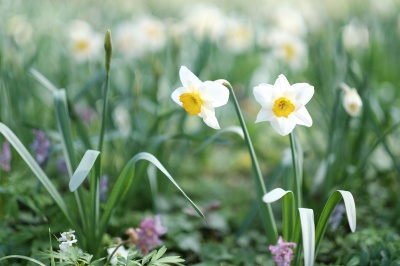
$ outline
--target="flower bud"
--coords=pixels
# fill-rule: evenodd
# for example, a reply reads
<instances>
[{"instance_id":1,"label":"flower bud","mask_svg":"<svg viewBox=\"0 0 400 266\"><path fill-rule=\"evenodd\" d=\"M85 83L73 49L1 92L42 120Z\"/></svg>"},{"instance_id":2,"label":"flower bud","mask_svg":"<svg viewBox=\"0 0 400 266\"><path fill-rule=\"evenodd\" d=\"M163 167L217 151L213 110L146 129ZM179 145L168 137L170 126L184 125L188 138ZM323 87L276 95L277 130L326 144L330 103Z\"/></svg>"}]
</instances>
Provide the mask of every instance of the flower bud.
<instances>
[{"instance_id":1,"label":"flower bud","mask_svg":"<svg viewBox=\"0 0 400 266\"><path fill-rule=\"evenodd\" d=\"M361 111L362 105L362 101L360 96L355 88L349 88L347 85L345 86L342 85L343 90L344 88L345 94L343 98L343 105L347 113L351 116L355 117L359 116Z\"/></svg>"},{"instance_id":2,"label":"flower bud","mask_svg":"<svg viewBox=\"0 0 400 266\"><path fill-rule=\"evenodd\" d=\"M104 44L104 48L106 53L105 56L105 65L107 73L109 73L110 69L110 65L112 54L112 45L111 34L111 30L107 30L105 35Z\"/></svg>"}]
</instances>

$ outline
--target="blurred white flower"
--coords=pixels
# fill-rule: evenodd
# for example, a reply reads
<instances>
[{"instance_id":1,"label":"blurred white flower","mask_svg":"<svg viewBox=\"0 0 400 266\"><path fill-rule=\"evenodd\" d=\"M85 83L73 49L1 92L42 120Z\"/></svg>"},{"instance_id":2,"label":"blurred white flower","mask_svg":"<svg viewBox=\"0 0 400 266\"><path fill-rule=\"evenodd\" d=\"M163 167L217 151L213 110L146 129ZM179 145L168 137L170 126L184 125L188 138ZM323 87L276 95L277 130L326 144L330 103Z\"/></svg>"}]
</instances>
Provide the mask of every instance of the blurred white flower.
<instances>
[{"instance_id":1,"label":"blurred white flower","mask_svg":"<svg viewBox=\"0 0 400 266\"><path fill-rule=\"evenodd\" d=\"M276 80L274 85L264 83L254 87L253 92L256 100L262 107L257 116L256 123L264 121L270 121L273 128L277 133L283 136L287 135L292 132L296 124L303 125L309 127L312 125L312 119L305 106L310 100L314 93L314 87L306 83L298 83L291 85L289 83L285 76L281 74Z\"/></svg>"},{"instance_id":2,"label":"blurred white flower","mask_svg":"<svg viewBox=\"0 0 400 266\"><path fill-rule=\"evenodd\" d=\"M77 240L74 234L75 232L75 231L70 229L68 232L65 232L61 233L61 238L58 239L59 242L61 242L59 246L60 250L63 252L67 252L68 248L69 247L73 244L77 242Z\"/></svg>"},{"instance_id":3,"label":"blurred white flower","mask_svg":"<svg viewBox=\"0 0 400 266\"><path fill-rule=\"evenodd\" d=\"M223 36L222 46L231 52L236 53L240 53L244 52L248 50L252 47L254 39L254 34L251 26L247 23L238 19L234 18L229 18L226 22L226 28L224 32L224 38Z\"/></svg>"},{"instance_id":4,"label":"blurred white flower","mask_svg":"<svg viewBox=\"0 0 400 266\"><path fill-rule=\"evenodd\" d=\"M373 14L375 14L381 17L382 18L386 18L394 14L399 13L395 11L399 9L397 9L395 1L391 0L370 0L370 9Z\"/></svg>"},{"instance_id":5,"label":"blurred white flower","mask_svg":"<svg viewBox=\"0 0 400 266\"><path fill-rule=\"evenodd\" d=\"M307 45L303 39L293 35L275 30L268 35L268 44L272 49L272 53L275 58L288 65L292 70L299 71L303 70L307 67L308 63L308 49Z\"/></svg>"},{"instance_id":6,"label":"blurred white flower","mask_svg":"<svg viewBox=\"0 0 400 266\"><path fill-rule=\"evenodd\" d=\"M117 257L119 256L125 258L126 260L129 252L130 251L124 248L126 247L122 246L119 246L117 250L114 254L110 261L111 265L117 265L118 261ZM116 248L117 247L112 247L114 248L108 248L107 251L109 257L112 253L113 253Z\"/></svg>"},{"instance_id":7,"label":"blurred white flower","mask_svg":"<svg viewBox=\"0 0 400 266\"><path fill-rule=\"evenodd\" d=\"M342 34L342 38L343 44L346 50L349 51L353 51L367 48L369 45L369 32L367 27L353 20L347 25L343 28Z\"/></svg>"},{"instance_id":8,"label":"blurred white flower","mask_svg":"<svg viewBox=\"0 0 400 266\"><path fill-rule=\"evenodd\" d=\"M275 9L273 9L270 15L272 20L273 26L280 30L296 36L304 36L308 32L307 26L303 18L303 16L299 9L292 6L279 4Z\"/></svg>"},{"instance_id":9,"label":"blurred white flower","mask_svg":"<svg viewBox=\"0 0 400 266\"><path fill-rule=\"evenodd\" d=\"M140 33L136 24L131 21L127 21L120 24L116 27L114 40L116 51L121 52L125 56L132 58L137 58L143 55L145 51L143 43L143 39L140 38Z\"/></svg>"},{"instance_id":10,"label":"blurred white flower","mask_svg":"<svg viewBox=\"0 0 400 266\"><path fill-rule=\"evenodd\" d=\"M200 39L207 38L215 42L220 39L224 32L225 28L225 17L223 13L216 7L211 5L195 5L190 7L185 11L185 15L183 23L187 26L187 30L193 33L196 38Z\"/></svg>"},{"instance_id":11,"label":"blurred white flower","mask_svg":"<svg viewBox=\"0 0 400 266\"><path fill-rule=\"evenodd\" d=\"M123 135L127 135L130 132L131 128L130 115L128 111L124 106L120 105L118 105L114 110L113 117L116 124L118 128Z\"/></svg>"},{"instance_id":12,"label":"blurred white flower","mask_svg":"<svg viewBox=\"0 0 400 266\"><path fill-rule=\"evenodd\" d=\"M154 17L148 16L142 16L137 22L137 29L139 32L139 37L142 41L145 49L150 50L148 51L154 52L158 51L164 48L167 40L166 29L164 23L160 20Z\"/></svg>"},{"instance_id":13,"label":"blurred white flower","mask_svg":"<svg viewBox=\"0 0 400 266\"><path fill-rule=\"evenodd\" d=\"M31 24L27 21L25 17L21 15L16 15L7 20L6 25L6 33L11 36L13 36L14 39L17 44L24 44L28 42L32 39L32 34L33 32Z\"/></svg>"},{"instance_id":14,"label":"blurred white flower","mask_svg":"<svg viewBox=\"0 0 400 266\"><path fill-rule=\"evenodd\" d=\"M349 88L346 84L342 83L340 87L344 90L343 105L347 113L351 116L356 117L360 115L362 107L362 101L360 96L355 88Z\"/></svg>"},{"instance_id":15,"label":"blurred white flower","mask_svg":"<svg viewBox=\"0 0 400 266\"><path fill-rule=\"evenodd\" d=\"M81 62L95 59L100 57L103 45L103 41L101 35L93 31L91 27L87 22L80 20L76 20L71 23L69 31L70 42L70 46L72 54L76 61Z\"/></svg>"},{"instance_id":16,"label":"blurred white flower","mask_svg":"<svg viewBox=\"0 0 400 266\"><path fill-rule=\"evenodd\" d=\"M184 66L181 66L179 74L183 87L176 89L171 96L174 101L185 109L185 111L192 115L199 115L207 125L215 129L220 129L220 127L216 117L214 108L222 106L226 104L229 98L229 90L219 82L211 81L207 81L203 82L188 69Z\"/></svg>"}]
</instances>

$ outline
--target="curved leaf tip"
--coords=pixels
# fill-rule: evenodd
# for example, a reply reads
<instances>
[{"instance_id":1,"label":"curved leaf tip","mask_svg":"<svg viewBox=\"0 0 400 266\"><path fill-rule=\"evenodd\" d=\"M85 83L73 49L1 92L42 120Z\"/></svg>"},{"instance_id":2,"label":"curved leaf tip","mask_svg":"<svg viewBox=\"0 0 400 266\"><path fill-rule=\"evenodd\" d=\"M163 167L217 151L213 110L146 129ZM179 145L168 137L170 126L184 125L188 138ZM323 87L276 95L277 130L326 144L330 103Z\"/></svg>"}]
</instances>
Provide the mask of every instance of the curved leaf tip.
<instances>
[{"instance_id":1,"label":"curved leaf tip","mask_svg":"<svg viewBox=\"0 0 400 266\"><path fill-rule=\"evenodd\" d=\"M263 196L263 201L266 203L271 203L276 201L280 199L288 193L292 193L293 195L293 192L289 190L287 191L286 191L281 188L277 188L269 192Z\"/></svg>"}]
</instances>

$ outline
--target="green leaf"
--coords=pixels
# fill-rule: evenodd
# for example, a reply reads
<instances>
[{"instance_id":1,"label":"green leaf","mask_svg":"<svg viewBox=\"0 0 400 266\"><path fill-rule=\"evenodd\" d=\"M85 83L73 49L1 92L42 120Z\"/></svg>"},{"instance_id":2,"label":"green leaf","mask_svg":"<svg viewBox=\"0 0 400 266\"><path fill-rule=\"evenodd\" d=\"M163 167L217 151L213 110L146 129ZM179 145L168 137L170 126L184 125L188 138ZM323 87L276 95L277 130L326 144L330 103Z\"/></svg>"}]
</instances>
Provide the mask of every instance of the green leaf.
<instances>
[{"instance_id":1,"label":"green leaf","mask_svg":"<svg viewBox=\"0 0 400 266\"><path fill-rule=\"evenodd\" d=\"M57 91L58 89L45 77L39 72L36 70L32 68L31 67L30 72L36 80L40 83L51 92L53 93Z\"/></svg>"},{"instance_id":2,"label":"green leaf","mask_svg":"<svg viewBox=\"0 0 400 266\"><path fill-rule=\"evenodd\" d=\"M292 191L286 191L280 188L276 188L263 196L263 201L267 203L272 203L282 198L283 198L282 208L283 216L282 218L283 222L283 238L287 241L292 240L294 228L295 220L295 206L294 195Z\"/></svg>"},{"instance_id":3,"label":"green leaf","mask_svg":"<svg viewBox=\"0 0 400 266\"><path fill-rule=\"evenodd\" d=\"M70 180L69 185L70 191L73 192L80 186L90 172L97 158L100 153L99 151L89 150L84 154L84 155L81 161Z\"/></svg>"},{"instance_id":4,"label":"green leaf","mask_svg":"<svg viewBox=\"0 0 400 266\"><path fill-rule=\"evenodd\" d=\"M11 256L7 256L0 258L0 262L2 260L4 260L12 258L22 259L30 261L42 266L46 266L45 264L41 263L41 262L29 257L20 255L9 255Z\"/></svg>"},{"instance_id":5,"label":"green leaf","mask_svg":"<svg viewBox=\"0 0 400 266\"><path fill-rule=\"evenodd\" d=\"M228 127L218 131L203 142L194 152L194 154L196 154L200 152L206 147L214 141L221 135L227 133L235 133L241 137L243 140L244 138L244 134L242 129L238 126L231 126L229 127Z\"/></svg>"},{"instance_id":6,"label":"green leaf","mask_svg":"<svg viewBox=\"0 0 400 266\"><path fill-rule=\"evenodd\" d=\"M72 176L72 169L75 169L77 165L75 156L71 130L69 118L68 113L68 108L66 94L65 89L61 89L53 92L55 109L56 112L59 129L62 136L62 140L64 155L66 161L69 174Z\"/></svg>"},{"instance_id":7,"label":"green leaf","mask_svg":"<svg viewBox=\"0 0 400 266\"><path fill-rule=\"evenodd\" d=\"M346 212L350 228L353 233L356 228L356 211L355 202L353 197L351 193L347 191L337 190L330 197L325 205L317 224L316 231L316 245L315 250L318 251L318 248L324 234L329 223L329 219L331 216L336 206L340 201L343 198L345 205Z\"/></svg>"},{"instance_id":8,"label":"green leaf","mask_svg":"<svg viewBox=\"0 0 400 266\"><path fill-rule=\"evenodd\" d=\"M10 143L19 154L29 167L46 189L64 214L67 219L70 223L76 230L79 228L70 215L67 207L63 199L49 179L38 164L36 162L28 151L22 143L18 138L7 126L0 122L0 131L4 136Z\"/></svg>"},{"instance_id":9,"label":"green leaf","mask_svg":"<svg viewBox=\"0 0 400 266\"><path fill-rule=\"evenodd\" d=\"M199 215L204 219L204 215L196 205L185 193L176 182L174 179L158 160L150 153L143 152L134 156L125 166L122 172L119 176L111 192L100 221L99 238L101 239L104 233L109 220L112 213L115 207L126 195L132 183L134 177L135 167L136 163L141 160L145 160L150 162L156 166L159 170L163 172L166 177L170 180L189 202Z\"/></svg>"},{"instance_id":10,"label":"green leaf","mask_svg":"<svg viewBox=\"0 0 400 266\"><path fill-rule=\"evenodd\" d=\"M165 253L167 249L165 246L162 246L153 256L151 262L154 262L160 259Z\"/></svg>"},{"instance_id":11,"label":"green leaf","mask_svg":"<svg viewBox=\"0 0 400 266\"><path fill-rule=\"evenodd\" d=\"M314 265L315 247L315 231L314 216L313 211L312 209L304 208L299 208L300 221L301 225L304 258L304 265L307 266L312 266Z\"/></svg>"}]
</instances>

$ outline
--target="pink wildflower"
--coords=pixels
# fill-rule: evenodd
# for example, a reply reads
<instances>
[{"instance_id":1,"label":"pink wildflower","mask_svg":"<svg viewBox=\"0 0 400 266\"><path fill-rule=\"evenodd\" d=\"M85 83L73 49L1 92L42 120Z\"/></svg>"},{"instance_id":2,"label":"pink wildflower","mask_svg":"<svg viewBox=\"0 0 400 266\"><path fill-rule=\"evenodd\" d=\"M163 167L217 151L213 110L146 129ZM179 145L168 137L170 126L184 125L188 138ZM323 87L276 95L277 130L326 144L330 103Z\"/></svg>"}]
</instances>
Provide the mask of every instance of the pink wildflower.
<instances>
[{"instance_id":1,"label":"pink wildflower","mask_svg":"<svg viewBox=\"0 0 400 266\"><path fill-rule=\"evenodd\" d=\"M293 258L293 251L291 247L296 248L296 244L291 242L284 242L283 238L280 236L278 240L278 242L274 247L273 245L269 246L269 249L274 256L274 261L277 265L278 266L290 266L290 264Z\"/></svg>"},{"instance_id":2,"label":"pink wildflower","mask_svg":"<svg viewBox=\"0 0 400 266\"><path fill-rule=\"evenodd\" d=\"M149 251L158 246L162 244L162 241L158 238L166 233L167 229L161 225L161 221L160 216L155 216L155 218L146 218L140 223L140 227L134 230L136 234L133 239L137 247L145 254L149 253Z\"/></svg>"},{"instance_id":3,"label":"pink wildflower","mask_svg":"<svg viewBox=\"0 0 400 266\"><path fill-rule=\"evenodd\" d=\"M2 146L2 151L0 155L0 168L7 172L8 172L11 170L11 166L10 165L12 156L11 154L10 143L7 141L5 141Z\"/></svg>"}]
</instances>

